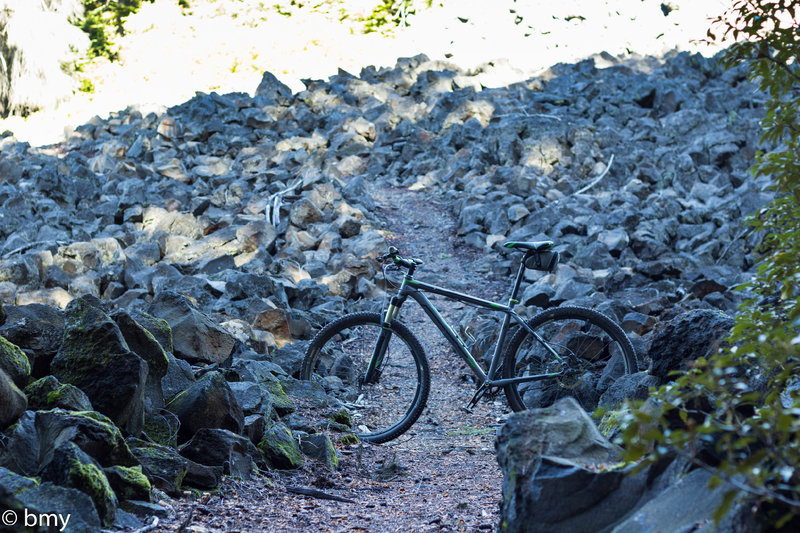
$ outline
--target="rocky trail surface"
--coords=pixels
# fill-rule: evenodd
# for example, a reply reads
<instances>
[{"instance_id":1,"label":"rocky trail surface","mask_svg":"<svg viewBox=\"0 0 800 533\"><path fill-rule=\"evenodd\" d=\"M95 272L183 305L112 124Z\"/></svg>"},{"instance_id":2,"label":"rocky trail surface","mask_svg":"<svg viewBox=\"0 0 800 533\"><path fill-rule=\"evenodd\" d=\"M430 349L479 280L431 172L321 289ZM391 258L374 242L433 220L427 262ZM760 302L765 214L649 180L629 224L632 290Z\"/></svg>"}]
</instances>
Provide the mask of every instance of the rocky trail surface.
<instances>
[{"instance_id":1,"label":"rocky trail surface","mask_svg":"<svg viewBox=\"0 0 800 533\"><path fill-rule=\"evenodd\" d=\"M400 317L422 342L430 363L432 386L427 408L410 430L396 440L381 445L359 444L343 448L338 471L330 471L322 464L310 463L297 472L272 472L245 483L226 478L219 494L185 498L170 503L176 512L159 525L163 531L472 531L493 531L499 519L500 484L502 476L494 454L495 429L509 411L503 396L480 403L471 414L462 410L475 390L471 373L415 303L409 300ZM386 240L404 254L425 260L417 278L486 298L498 298L508 290L505 280L489 275L475 275L470 264L484 254L458 242L454 234L457 222L445 198L404 188L375 186L372 191L381 225L388 232ZM463 306L439 297L433 301L449 322L457 324L463 313ZM298 487L318 492L313 496L298 494ZM350 501L332 501L325 497L344 498Z\"/></svg>"}]
</instances>

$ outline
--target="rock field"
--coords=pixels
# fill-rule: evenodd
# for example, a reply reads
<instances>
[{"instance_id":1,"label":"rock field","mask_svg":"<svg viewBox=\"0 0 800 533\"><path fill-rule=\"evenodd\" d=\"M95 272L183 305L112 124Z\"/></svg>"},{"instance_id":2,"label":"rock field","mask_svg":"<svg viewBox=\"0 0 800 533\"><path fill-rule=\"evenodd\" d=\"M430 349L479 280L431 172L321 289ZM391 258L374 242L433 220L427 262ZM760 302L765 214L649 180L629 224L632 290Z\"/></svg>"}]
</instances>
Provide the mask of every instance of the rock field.
<instances>
[{"instance_id":1,"label":"rock field","mask_svg":"<svg viewBox=\"0 0 800 533\"><path fill-rule=\"evenodd\" d=\"M214 488L223 474L247 477L256 468L295 468L311 455L336 468L336 454L325 432L300 449L296 437L317 431L294 414L308 407L348 433L346 412L328 398L322 384L294 379L304 343L321 324L379 295L374 258L387 247L369 190L387 184L446 198L458 216L457 238L486 253L472 265L474 272L508 273L513 263L496 246L504 240L555 239L564 258L556 272L524 287L524 313L563 303L595 307L621 322L631 335L645 365L653 328L685 309L733 311L739 300L732 289L751 275L758 236L745 230L741 220L770 199L747 170L759 145L761 99L739 69L723 72L715 60L682 52L660 59L640 57L621 60L605 53L575 64L557 64L533 79L481 91L481 69L468 70L420 55L399 60L393 68L365 67L358 76L342 71L326 80L307 80L305 89L295 93L267 72L254 93L199 94L185 103L145 115L132 108L81 125L64 143L35 149L7 134L0 142L0 421L2 436L0 499L12 509L35 508L59 500L89 532L152 510L151 488L177 495L185 487ZM481 325L482 315L465 317Z\"/></svg>"}]
</instances>

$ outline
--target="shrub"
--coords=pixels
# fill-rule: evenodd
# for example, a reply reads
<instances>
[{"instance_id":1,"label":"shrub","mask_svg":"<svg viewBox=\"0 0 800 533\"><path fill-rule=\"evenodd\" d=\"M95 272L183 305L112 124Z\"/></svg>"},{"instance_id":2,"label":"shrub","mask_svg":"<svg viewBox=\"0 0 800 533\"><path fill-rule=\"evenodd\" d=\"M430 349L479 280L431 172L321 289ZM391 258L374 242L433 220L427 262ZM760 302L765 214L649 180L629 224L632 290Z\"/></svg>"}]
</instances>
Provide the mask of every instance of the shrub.
<instances>
[{"instance_id":1,"label":"shrub","mask_svg":"<svg viewBox=\"0 0 800 533\"><path fill-rule=\"evenodd\" d=\"M800 202L800 31L800 6L794 0L736 0L728 12L716 20L707 34L712 41L731 36L736 42L724 52L723 64L728 67L745 64L750 78L767 96L762 140L774 150L758 154L751 172L756 176L770 176L776 199L746 221L753 229L766 235L758 250L760 262L753 280L740 288L752 295L740 308L726 348L657 391L652 401L630 412L622 438L630 460L654 461L671 454L684 455L696 465L714 471L717 484L722 479L755 498L774 527L781 527L800 514L800 388ZM734 500L737 490L729 490L715 516L720 519Z\"/></svg>"},{"instance_id":2,"label":"shrub","mask_svg":"<svg viewBox=\"0 0 800 533\"><path fill-rule=\"evenodd\" d=\"M118 54L111 39L114 34L124 35L124 21L126 17L138 11L141 6L142 0L83 0L84 11L83 18L72 22L89 35L91 44L89 52L90 57L107 57L112 60L116 59ZM151 2L155 0L145 0Z\"/></svg>"}]
</instances>

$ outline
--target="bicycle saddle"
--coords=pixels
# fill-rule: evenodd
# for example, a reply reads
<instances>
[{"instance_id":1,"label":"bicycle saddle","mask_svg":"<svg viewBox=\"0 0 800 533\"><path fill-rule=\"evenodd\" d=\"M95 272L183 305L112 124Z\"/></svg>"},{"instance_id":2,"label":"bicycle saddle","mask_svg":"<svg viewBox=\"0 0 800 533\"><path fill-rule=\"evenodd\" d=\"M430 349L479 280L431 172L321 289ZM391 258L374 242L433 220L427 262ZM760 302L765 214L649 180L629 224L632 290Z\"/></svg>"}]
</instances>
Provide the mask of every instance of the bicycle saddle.
<instances>
[{"instance_id":1,"label":"bicycle saddle","mask_svg":"<svg viewBox=\"0 0 800 533\"><path fill-rule=\"evenodd\" d=\"M501 245L505 248L527 251L542 252L550 250L554 246L554 241L540 241L524 242L508 241Z\"/></svg>"}]
</instances>

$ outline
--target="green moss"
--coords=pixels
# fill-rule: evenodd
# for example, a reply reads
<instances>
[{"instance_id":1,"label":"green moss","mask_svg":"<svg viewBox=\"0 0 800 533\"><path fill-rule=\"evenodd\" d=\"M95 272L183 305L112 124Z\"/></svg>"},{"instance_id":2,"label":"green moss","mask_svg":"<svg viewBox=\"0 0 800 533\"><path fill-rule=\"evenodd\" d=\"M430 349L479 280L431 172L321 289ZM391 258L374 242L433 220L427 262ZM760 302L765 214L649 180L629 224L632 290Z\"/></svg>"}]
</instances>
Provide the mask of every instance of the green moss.
<instances>
[{"instance_id":1,"label":"green moss","mask_svg":"<svg viewBox=\"0 0 800 533\"><path fill-rule=\"evenodd\" d=\"M176 427L171 427L167 420L163 417L156 416L147 418L144 425L143 430L149 439L159 444L174 447L177 445L177 419L176 422Z\"/></svg>"},{"instance_id":2,"label":"green moss","mask_svg":"<svg viewBox=\"0 0 800 533\"><path fill-rule=\"evenodd\" d=\"M91 410L91 403L85 393L73 385L69 384L62 384L53 376L47 376L37 380L30 384L25 388L24 392L28 399L28 408L32 410L48 410L56 408L60 408L73 411L80 411Z\"/></svg>"},{"instance_id":3,"label":"green moss","mask_svg":"<svg viewBox=\"0 0 800 533\"><path fill-rule=\"evenodd\" d=\"M353 433L349 433L339 437L339 442L345 445L354 445L359 443L360 439Z\"/></svg>"},{"instance_id":4,"label":"green moss","mask_svg":"<svg viewBox=\"0 0 800 533\"><path fill-rule=\"evenodd\" d=\"M104 469L105 473L115 492L121 500L138 500L151 501L152 486L150 482L143 472L141 464L133 467L115 466Z\"/></svg>"},{"instance_id":5,"label":"green moss","mask_svg":"<svg viewBox=\"0 0 800 533\"><path fill-rule=\"evenodd\" d=\"M17 346L0 336L0 367L10 376L17 386L23 387L27 384L31 371L30 361L25 353Z\"/></svg>"},{"instance_id":6,"label":"green moss","mask_svg":"<svg viewBox=\"0 0 800 533\"><path fill-rule=\"evenodd\" d=\"M345 407L327 416L334 422L348 427L348 428L352 426L352 422L349 411Z\"/></svg>"},{"instance_id":7,"label":"green moss","mask_svg":"<svg viewBox=\"0 0 800 533\"><path fill-rule=\"evenodd\" d=\"M277 411L279 415L284 416L294 411L295 407L293 402L288 396L277 378L262 381L261 384L267 391L271 395L273 408Z\"/></svg>"},{"instance_id":8,"label":"green moss","mask_svg":"<svg viewBox=\"0 0 800 533\"><path fill-rule=\"evenodd\" d=\"M293 469L298 468L303 465L304 461L302 453L297 442L292 435L289 429L282 423L276 423L267 431L257 447L263 452L268 465L272 468L283 469Z\"/></svg>"},{"instance_id":9,"label":"green moss","mask_svg":"<svg viewBox=\"0 0 800 533\"><path fill-rule=\"evenodd\" d=\"M69 472L69 479L72 486L78 488L91 497L99 514L106 525L113 523L116 514L117 502L117 498L103 471L99 467L92 463L83 463L76 458L70 461Z\"/></svg>"}]
</instances>

